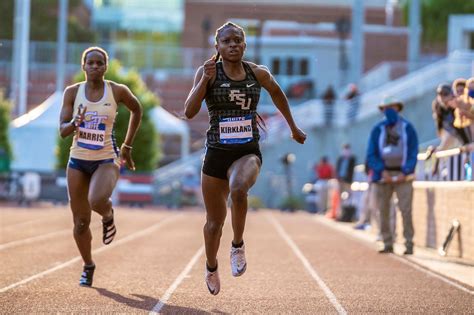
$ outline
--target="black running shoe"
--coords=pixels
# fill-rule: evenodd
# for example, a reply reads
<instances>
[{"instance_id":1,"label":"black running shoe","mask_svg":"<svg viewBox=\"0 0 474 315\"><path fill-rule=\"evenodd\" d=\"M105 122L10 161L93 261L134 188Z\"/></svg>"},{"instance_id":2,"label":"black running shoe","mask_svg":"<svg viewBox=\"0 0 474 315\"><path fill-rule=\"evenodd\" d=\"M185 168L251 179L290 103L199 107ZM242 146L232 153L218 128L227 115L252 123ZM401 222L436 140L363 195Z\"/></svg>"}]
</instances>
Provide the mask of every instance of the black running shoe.
<instances>
[{"instance_id":1,"label":"black running shoe","mask_svg":"<svg viewBox=\"0 0 474 315\"><path fill-rule=\"evenodd\" d=\"M106 245L110 244L113 240L115 236L116 232L116 226L115 228L113 213L114 215L114 211L112 208L112 217L109 221L105 222L102 222L103 228L103 243Z\"/></svg>"},{"instance_id":2,"label":"black running shoe","mask_svg":"<svg viewBox=\"0 0 474 315\"><path fill-rule=\"evenodd\" d=\"M91 287L92 285L93 280L93 276L95 269L95 265L89 266L85 265L83 268L83 271L80 280L79 285L82 286L87 287Z\"/></svg>"}]
</instances>

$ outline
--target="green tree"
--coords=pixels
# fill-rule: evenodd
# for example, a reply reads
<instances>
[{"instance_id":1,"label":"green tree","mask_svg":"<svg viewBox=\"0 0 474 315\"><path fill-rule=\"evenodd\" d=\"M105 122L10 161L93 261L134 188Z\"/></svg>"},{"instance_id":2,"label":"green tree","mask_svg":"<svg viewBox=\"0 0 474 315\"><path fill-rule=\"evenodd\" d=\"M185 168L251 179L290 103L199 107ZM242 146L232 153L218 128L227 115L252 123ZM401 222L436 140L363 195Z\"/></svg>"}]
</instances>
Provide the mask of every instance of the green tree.
<instances>
[{"instance_id":1,"label":"green tree","mask_svg":"<svg viewBox=\"0 0 474 315\"><path fill-rule=\"evenodd\" d=\"M11 104L5 97L4 99L3 91L0 90L0 173L5 171L9 171L9 167L12 156L12 152L11 147L9 140L8 133L8 129L10 120L10 116Z\"/></svg>"},{"instance_id":2,"label":"green tree","mask_svg":"<svg viewBox=\"0 0 474 315\"><path fill-rule=\"evenodd\" d=\"M105 78L128 86L134 95L136 95L143 107L143 117L133 145L133 158L135 162L137 171L151 171L155 169L161 156L161 147L159 138L156 130L150 119L149 114L150 110L159 104L159 100L153 93L149 91L137 72L132 70L125 73L122 67L118 61L112 59L109 64ZM115 134L118 145L123 143L127 131L130 112L123 104L119 104L118 113L115 124ZM69 156L69 150L72 143L73 137L71 136L64 139L58 138L57 165L57 169L65 169ZM86 80L82 71L74 77L75 83Z\"/></svg>"},{"instance_id":3,"label":"green tree","mask_svg":"<svg viewBox=\"0 0 474 315\"><path fill-rule=\"evenodd\" d=\"M422 37L424 42L435 43L446 42L447 36L449 15L454 14L470 14L474 13L474 1L470 0L420 0L421 4L421 22L423 30L423 34ZM404 5L403 10L405 23L408 24L409 20L409 4L410 0L407 0Z\"/></svg>"},{"instance_id":4,"label":"green tree","mask_svg":"<svg viewBox=\"0 0 474 315\"><path fill-rule=\"evenodd\" d=\"M57 41L57 36L58 14L59 0L31 0L30 27L30 39L40 41ZM0 3L0 20L2 24L0 28L0 39L13 39L14 25L14 14L15 0L2 0ZM84 26L73 16L69 14L68 19L68 41L77 42L93 42L96 36L89 28ZM83 5L81 0L69 0L69 12L79 6Z\"/></svg>"}]
</instances>

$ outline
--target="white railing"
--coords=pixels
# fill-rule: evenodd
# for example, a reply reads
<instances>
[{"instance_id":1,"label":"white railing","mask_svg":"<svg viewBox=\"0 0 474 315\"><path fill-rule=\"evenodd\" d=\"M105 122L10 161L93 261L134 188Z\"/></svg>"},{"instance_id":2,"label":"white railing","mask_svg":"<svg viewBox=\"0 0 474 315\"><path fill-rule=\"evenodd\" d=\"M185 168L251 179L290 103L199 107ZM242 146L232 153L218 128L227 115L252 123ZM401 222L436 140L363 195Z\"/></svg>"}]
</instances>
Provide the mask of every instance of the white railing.
<instances>
[{"instance_id":1,"label":"white railing","mask_svg":"<svg viewBox=\"0 0 474 315\"><path fill-rule=\"evenodd\" d=\"M369 92L365 93L361 96L361 104L359 113L359 117L363 118L371 115L378 110L376 105L386 96L393 96L405 102L422 96L429 92L433 92L433 96L437 85L461 77L469 77L473 75L472 70L474 57L474 53L464 53L458 52L451 55L447 58L434 63L419 70L385 84Z\"/></svg>"}]
</instances>

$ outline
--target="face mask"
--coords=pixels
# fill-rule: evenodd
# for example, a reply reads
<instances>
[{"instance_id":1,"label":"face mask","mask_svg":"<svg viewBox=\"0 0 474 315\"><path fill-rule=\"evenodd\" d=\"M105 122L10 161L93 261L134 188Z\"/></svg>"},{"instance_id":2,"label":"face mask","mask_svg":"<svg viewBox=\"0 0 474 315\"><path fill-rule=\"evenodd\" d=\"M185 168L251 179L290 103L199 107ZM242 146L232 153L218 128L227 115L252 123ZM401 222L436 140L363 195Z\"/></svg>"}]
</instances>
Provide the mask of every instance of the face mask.
<instances>
[{"instance_id":1,"label":"face mask","mask_svg":"<svg viewBox=\"0 0 474 315\"><path fill-rule=\"evenodd\" d=\"M387 120L388 125L392 125L396 124L399 118L398 112L395 109L391 108L387 108L384 112L384 114Z\"/></svg>"},{"instance_id":2,"label":"face mask","mask_svg":"<svg viewBox=\"0 0 474 315\"><path fill-rule=\"evenodd\" d=\"M474 90L468 90L468 95L470 98L474 98Z\"/></svg>"}]
</instances>

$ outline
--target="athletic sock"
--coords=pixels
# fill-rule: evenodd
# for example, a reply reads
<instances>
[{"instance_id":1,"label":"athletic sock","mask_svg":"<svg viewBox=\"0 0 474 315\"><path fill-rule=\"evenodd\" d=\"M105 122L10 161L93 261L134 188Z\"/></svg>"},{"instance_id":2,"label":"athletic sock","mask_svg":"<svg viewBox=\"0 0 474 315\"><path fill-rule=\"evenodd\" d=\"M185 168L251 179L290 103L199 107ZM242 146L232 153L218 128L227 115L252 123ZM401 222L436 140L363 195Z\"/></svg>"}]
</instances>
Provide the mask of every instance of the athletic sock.
<instances>
[{"instance_id":1,"label":"athletic sock","mask_svg":"<svg viewBox=\"0 0 474 315\"><path fill-rule=\"evenodd\" d=\"M209 272L215 272L216 271L218 267L217 268L217 263L216 266L214 268L210 268L208 264L207 263L206 261L206 267Z\"/></svg>"},{"instance_id":2,"label":"athletic sock","mask_svg":"<svg viewBox=\"0 0 474 315\"><path fill-rule=\"evenodd\" d=\"M243 246L244 242L243 240L238 244L234 244L233 240L232 243L232 247L237 248L241 248Z\"/></svg>"}]
</instances>

